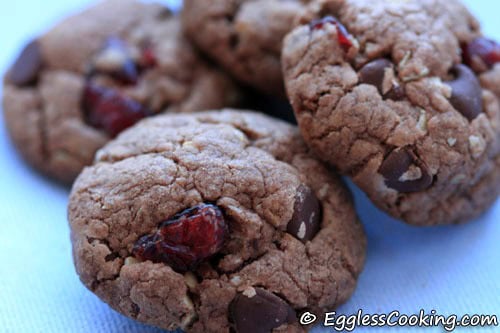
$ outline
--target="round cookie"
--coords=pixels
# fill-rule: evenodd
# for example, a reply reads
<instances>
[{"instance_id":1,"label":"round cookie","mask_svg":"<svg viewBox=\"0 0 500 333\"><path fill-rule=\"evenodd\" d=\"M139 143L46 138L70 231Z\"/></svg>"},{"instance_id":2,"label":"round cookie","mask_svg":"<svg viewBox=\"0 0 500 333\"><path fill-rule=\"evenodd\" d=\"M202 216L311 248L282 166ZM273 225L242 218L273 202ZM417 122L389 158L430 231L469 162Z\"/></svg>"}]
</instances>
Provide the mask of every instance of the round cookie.
<instances>
[{"instance_id":1,"label":"round cookie","mask_svg":"<svg viewBox=\"0 0 500 333\"><path fill-rule=\"evenodd\" d=\"M69 202L69 219L76 271L86 286L114 309L136 320L170 330L181 328L189 332L239 332L301 332L307 329L298 325L297 316L303 311L326 311L347 300L353 291L364 261L366 243L361 224L357 220L350 194L341 181L308 153L296 127L258 113L224 110L188 115L165 115L146 120L126 131L99 151L94 165L85 169L75 182Z\"/></svg>"},{"instance_id":2,"label":"round cookie","mask_svg":"<svg viewBox=\"0 0 500 333\"><path fill-rule=\"evenodd\" d=\"M147 4L130 0L108 0L65 20L47 33L28 44L5 77L3 103L6 123L14 143L28 161L38 169L63 182L71 183L84 166L92 162L95 151L123 129L131 125L141 118L163 112L180 112L232 106L238 97L238 91L230 79L202 60L181 34L180 19L176 17L163 5L152 3Z\"/></svg>"},{"instance_id":3,"label":"round cookie","mask_svg":"<svg viewBox=\"0 0 500 333\"><path fill-rule=\"evenodd\" d=\"M353 180L377 206L396 217L414 225L432 225L465 222L481 214L498 198L500 186L500 114L499 103L500 65L494 63L500 53L498 45L481 37L478 23L459 2L442 0L406 1L323 0L315 3L300 20L303 24L287 36L284 42L283 65L287 91L306 142L321 157Z\"/></svg>"},{"instance_id":4,"label":"round cookie","mask_svg":"<svg viewBox=\"0 0 500 333\"><path fill-rule=\"evenodd\" d=\"M203 51L239 80L265 93L281 96L285 96L280 60L282 39L292 29L295 17L303 10L304 4L299 0L221 0L209 1L185 0L182 12L183 26L187 36Z\"/></svg>"}]
</instances>

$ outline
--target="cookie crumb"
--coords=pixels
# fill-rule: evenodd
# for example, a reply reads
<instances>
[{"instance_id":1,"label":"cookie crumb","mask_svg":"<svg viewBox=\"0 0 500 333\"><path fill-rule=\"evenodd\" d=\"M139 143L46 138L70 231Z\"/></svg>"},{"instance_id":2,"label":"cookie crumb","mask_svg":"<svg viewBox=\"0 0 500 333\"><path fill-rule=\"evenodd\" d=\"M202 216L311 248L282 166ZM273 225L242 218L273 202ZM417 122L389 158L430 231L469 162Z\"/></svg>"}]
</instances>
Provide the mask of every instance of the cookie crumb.
<instances>
[{"instance_id":1,"label":"cookie crumb","mask_svg":"<svg viewBox=\"0 0 500 333\"><path fill-rule=\"evenodd\" d=\"M192 153L198 153L200 150L198 146L192 141L187 141L183 143L182 147L188 151Z\"/></svg>"},{"instance_id":2,"label":"cookie crumb","mask_svg":"<svg viewBox=\"0 0 500 333\"><path fill-rule=\"evenodd\" d=\"M451 180L451 183L455 185L463 182L467 177L467 176L463 174L460 174L456 176Z\"/></svg>"},{"instance_id":3,"label":"cookie crumb","mask_svg":"<svg viewBox=\"0 0 500 333\"><path fill-rule=\"evenodd\" d=\"M470 148L473 158L477 159L478 158L484 153L486 146L486 144L483 138L474 135L470 135L472 136L469 136L469 144Z\"/></svg>"},{"instance_id":4,"label":"cookie crumb","mask_svg":"<svg viewBox=\"0 0 500 333\"><path fill-rule=\"evenodd\" d=\"M417 128L423 132L423 133L427 133L427 118L426 111L422 109L420 109L420 115L417 124Z\"/></svg>"},{"instance_id":5,"label":"cookie crumb","mask_svg":"<svg viewBox=\"0 0 500 333\"><path fill-rule=\"evenodd\" d=\"M415 74L402 77L402 80L405 82L415 81L427 76L430 72L428 68L427 67L423 67L419 72Z\"/></svg>"},{"instance_id":6,"label":"cookie crumb","mask_svg":"<svg viewBox=\"0 0 500 333\"><path fill-rule=\"evenodd\" d=\"M132 257L127 257L124 262L124 264L125 266L130 265L136 264L140 262L136 258Z\"/></svg>"},{"instance_id":7,"label":"cookie crumb","mask_svg":"<svg viewBox=\"0 0 500 333\"><path fill-rule=\"evenodd\" d=\"M324 199L328 193L328 192L330 188L328 184L326 184L322 186L318 192L318 198L320 199Z\"/></svg>"},{"instance_id":8,"label":"cookie crumb","mask_svg":"<svg viewBox=\"0 0 500 333\"><path fill-rule=\"evenodd\" d=\"M241 283L241 277L239 276L234 276L230 279L230 283L235 286L239 286Z\"/></svg>"},{"instance_id":9,"label":"cookie crumb","mask_svg":"<svg viewBox=\"0 0 500 333\"><path fill-rule=\"evenodd\" d=\"M457 141L457 139L452 137L451 137L447 139L447 142L450 147L454 147Z\"/></svg>"},{"instance_id":10,"label":"cookie crumb","mask_svg":"<svg viewBox=\"0 0 500 333\"><path fill-rule=\"evenodd\" d=\"M412 55L411 51L407 51L398 65L398 69L401 71L407 64L410 59L411 59Z\"/></svg>"},{"instance_id":11,"label":"cookie crumb","mask_svg":"<svg viewBox=\"0 0 500 333\"><path fill-rule=\"evenodd\" d=\"M188 272L184 274L184 277L186 284L191 291L196 289L197 285L198 287L198 282L196 277L192 272Z\"/></svg>"},{"instance_id":12,"label":"cookie crumb","mask_svg":"<svg viewBox=\"0 0 500 333\"><path fill-rule=\"evenodd\" d=\"M180 328L184 330L188 327L197 319L197 315L192 300L186 295L182 300L183 302L190 311L186 314L184 316L182 319L180 324Z\"/></svg>"},{"instance_id":13,"label":"cookie crumb","mask_svg":"<svg viewBox=\"0 0 500 333\"><path fill-rule=\"evenodd\" d=\"M251 298L255 296L256 295L256 291L253 287L249 287L245 289L242 294L249 298Z\"/></svg>"}]
</instances>

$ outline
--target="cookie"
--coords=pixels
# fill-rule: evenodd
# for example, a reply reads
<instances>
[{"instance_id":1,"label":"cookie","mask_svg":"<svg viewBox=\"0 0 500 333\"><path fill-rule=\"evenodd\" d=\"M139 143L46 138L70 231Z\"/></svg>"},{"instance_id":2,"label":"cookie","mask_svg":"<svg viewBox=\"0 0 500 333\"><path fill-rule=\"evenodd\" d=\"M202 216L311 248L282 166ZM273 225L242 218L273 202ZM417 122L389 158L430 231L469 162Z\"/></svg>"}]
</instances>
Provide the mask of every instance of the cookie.
<instances>
[{"instance_id":1,"label":"cookie","mask_svg":"<svg viewBox=\"0 0 500 333\"><path fill-rule=\"evenodd\" d=\"M130 0L108 0L67 19L26 46L5 77L3 103L6 123L14 143L25 158L38 169L58 180L68 183L74 179L84 166L91 163L96 150L121 131L138 120L162 112L180 112L232 106L238 98L239 91L230 79L201 58L181 34L180 19L176 17L163 5L151 3L147 4Z\"/></svg>"},{"instance_id":2,"label":"cookie","mask_svg":"<svg viewBox=\"0 0 500 333\"><path fill-rule=\"evenodd\" d=\"M280 60L283 37L292 29L295 17L302 11L304 6L300 0L223 0L209 1L185 0L182 12L183 24L186 35L203 51L239 80L265 93L285 97Z\"/></svg>"},{"instance_id":3,"label":"cookie","mask_svg":"<svg viewBox=\"0 0 500 333\"><path fill-rule=\"evenodd\" d=\"M69 202L69 219L75 266L82 282L93 292L117 311L136 320L170 330L181 328L189 332L282 332L303 332L296 317L304 310L321 311L332 308L348 299L354 288L364 262L365 240L362 228L357 219L349 192L338 177L328 172L324 165L309 154L295 127L261 114L241 111L224 110L188 115L165 115L143 121L97 152L95 165L85 169L75 182Z\"/></svg>"},{"instance_id":4,"label":"cookie","mask_svg":"<svg viewBox=\"0 0 500 333\"><path fill-rule=\"evenodd\" d=\"M312 4L300 20L302 24L286 37L282 58L287 91L306 142L321 157L353 180L377 206L396 217L414 225L432 225L465 222L481 214L498 198L500 186L500 118L499 100L500 66L495 64L500 53L498 45L482 37L478 23L458 1L429 0L421 1L350 0L346 1L323 0Z\"/></svg>"}]
</instances>

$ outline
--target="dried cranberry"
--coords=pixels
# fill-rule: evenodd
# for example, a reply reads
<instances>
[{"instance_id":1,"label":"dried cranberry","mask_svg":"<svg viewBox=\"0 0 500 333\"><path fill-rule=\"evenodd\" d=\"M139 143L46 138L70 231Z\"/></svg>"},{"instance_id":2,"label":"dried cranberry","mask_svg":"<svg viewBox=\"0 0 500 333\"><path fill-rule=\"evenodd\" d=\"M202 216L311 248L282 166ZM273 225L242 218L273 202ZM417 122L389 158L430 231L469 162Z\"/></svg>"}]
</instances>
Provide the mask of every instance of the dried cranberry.
<instances>
[{"instance_id":1,"label":"dried cranberry","mask_svg":"<svg viewBox=\"0 0 500 333\"><path fill-rule=\"evenodd\" d=\"M111 137L115 136L125 129L133 125L140 120L153 114L138 102L128 97L122 95L118 90L102 86L88 82L84 89L83 98L83 107L87 122L94 127L102 129L107 132Z\"/></svg>"},{"instance_id":2,"label":"dried cranberry","mask_svg":"<svg viewBox=\"0 0 500 333\"><path fill-rule=\"evenodd\" d=\"M466 44L462 46L464 62L470 67L474 67L474 63L479 60L483 62L489 69L495 64L500 61L500 45L495 41L487 39L483 37L479 37Z\"/></svg>"},{"instance_id":3,"label":"dried cranberry","mask_svg":"<svg viewBox=\"0 0 500 333\"><path fill-rule=\"evenodd\" d=\"M135 257L142 260L150 260L154 262L161 262L168 265L178 272L183 272L195 269L198 264L220 251L228 232L228 228L221 211L217 206L210 204L201 204L183 211L170 219L160 224L159 229L153 234L143 236L135 244L132 252Z\"/></svg>"},{"instance_id":4,"label":"dried cranberry","mask_svg":"<svg viewBox=\"0 0 500 333\"><path fill-rule=\"evenodd\" d=\"M156 66L157 64L157 59L152 45L150 44L146 44L142 49L141 57L140 62L142 68L151 68Z\"/></svg>"},{"instance_id":5,"label":"dried cranberry","mask_svg":"<svg viewBox=\"0 0 500 333\"><path fill-rule=\"evenodd\" d=\"M344 25L340 23L337 19L332 16L328 16L321 19L315 20L310 23L310 28L313 30L318 30L323 28L327 24L331 24L336 26L337 32L337 38L339 43L343 48L347 52L353 45L351 36L348 32Z\"/></svg>"}]
</instances>

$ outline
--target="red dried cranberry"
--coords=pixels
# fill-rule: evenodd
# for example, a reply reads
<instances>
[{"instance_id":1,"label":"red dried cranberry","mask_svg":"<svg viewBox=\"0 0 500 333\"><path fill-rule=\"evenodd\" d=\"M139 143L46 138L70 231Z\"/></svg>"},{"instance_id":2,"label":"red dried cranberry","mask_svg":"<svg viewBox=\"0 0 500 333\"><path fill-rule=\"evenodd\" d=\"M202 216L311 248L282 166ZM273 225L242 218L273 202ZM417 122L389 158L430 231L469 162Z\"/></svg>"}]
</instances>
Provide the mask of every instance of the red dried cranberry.
<instances>
[{"instance_id":1,"label":"red dried cranberry","mask_svg":"<svg viewBox=\"0 0 500 333\"><path fill-rule=\"evenodd\" d=\"M210 204L201 204L183 211L170 219L160 224L159 229L153 234L143 236L136 243L133 248L132 252L135 257L142 260L150 260L154 262L161 262L168 265L178 272L183 272L195 269L198 264L220 251L228 232L228 228L223 216L222 212L217 206Z\"/></svg>"},{"instance_id":2,"label":"red dried cranberry","mask_svg":"<svg viewBox=\"0 0 500 333\"><path fill-rule=\"evenodd\" d=\"M321 29L327 24L331 24L336 26L337 32L337 38L339 43L343 48L346 53L353 45L352 40L350 35L344 25L340 23L337 19L331 16L328 16L321 19L315 20L310 23L310 29L315 30Z\"/></svg>"},{"instance_id":3,"label":"red dried cranberry","mask_svg":"<svg viewBox=\"0 0 500 333\"><path fill-rule=\"evenodd\" d=\"M128 97L122 95L118 90L101 86L88 82L84 89L83 98L83 107L87 122L94 127L102 129L107 132L110 136L114 137L125 129L133 125L140 120L148 116L152 115L150 111L136 101Z\"/></svg>"},{"instance_id":4,"label":"red dried cranberry","mask_svg":"<svg viewBox=\"0 0 500 333\"><path fill-rule=\"evenodd\" d=\"M489 69L495 64L500 61L500 45L495 41L487 39L483 37L478 37L473 40L467 44L462 46L463 55L464 61L469 67L473 67L475 61L482 61Z\"/></svg>"},{"instance_id":5,"label":"red dried cranberry","mask_svg":"<svg viewBox=\"0 0 500 333\"><path fill-rule=\"evenodd\" d=\"M143 68L151 68L156 66L157 64L157 59L152 45L150 44L146 44L142 49L141 60L140 60L142 69Z\"/></svg>"}]
</instances>

